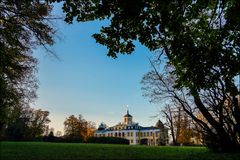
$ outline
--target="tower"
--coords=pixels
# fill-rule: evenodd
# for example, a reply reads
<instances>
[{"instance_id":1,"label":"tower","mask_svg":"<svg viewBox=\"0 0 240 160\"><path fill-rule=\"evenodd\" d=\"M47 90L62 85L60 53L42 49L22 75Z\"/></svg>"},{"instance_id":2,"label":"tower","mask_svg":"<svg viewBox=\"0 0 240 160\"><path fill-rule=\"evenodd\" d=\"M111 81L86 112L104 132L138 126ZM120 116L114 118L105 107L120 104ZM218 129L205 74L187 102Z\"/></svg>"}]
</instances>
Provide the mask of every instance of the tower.
<instances>
[{"instance_id":1,"label":"tower","mask_svg":"<svg viewBox=\"0 0 240 160\"><path fill-rule=\"evenodd\" d=\"M128 114L124 115L124 123L128 125L131 125L132 123L132 116L129 114L129 110L127 108L127 113Z\"/></svg>"}]
</instances>

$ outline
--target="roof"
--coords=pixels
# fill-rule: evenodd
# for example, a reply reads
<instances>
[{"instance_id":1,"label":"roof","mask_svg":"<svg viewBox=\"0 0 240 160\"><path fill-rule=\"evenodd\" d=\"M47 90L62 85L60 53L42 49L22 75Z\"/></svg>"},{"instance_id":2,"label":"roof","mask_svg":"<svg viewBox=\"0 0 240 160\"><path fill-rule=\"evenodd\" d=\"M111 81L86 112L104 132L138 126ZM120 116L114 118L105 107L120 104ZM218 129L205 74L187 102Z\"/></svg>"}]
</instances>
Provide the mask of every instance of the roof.
<instances>
[{"instance_id":1,"label":"roof","mask_svg":"<svg viewBox=\"0 0 240 160\"><path fill-rule=\"evenodd\" d=\"M148 130L159 129L159 128L151 126L152 127L141 127L140 131L141 130Z\"/></svg>"},{"instance_id":2,"label":"roof","mask_svg":"<svg viewBox=\"0 0 240 160\"><path fill-rule=\"evenodd\" d=\"M103 122L99 125L98 130L105 130L107 128L106 124L104 124Z\"/></svg>"},{"instance_id":3,"label":"roof","mask_svg":"<svg viewBox=\"0 0 240 160\"><path fill-rule=\"evenodd\" d=\"M155 127L163 129L164 128L164 124L159 120L158 120L155 126Z\"/></svg>"},{"instance_id":4,"label":"roof","mask_svg":"<svg viewBox=\"0 0 240 160\"><path fill-rule=\"evenodd\" d=\"M123 116L126 117L132 117L132 115L130 115L128 110L127 109L127 114Z\"/></svg>"},{"instance_id":5,"label":"roof","mask_svg":"<svg viewBox=\"0 0 240 160\"><path fill-rule=\"evenodd\" d=\"M145 130L159 130L159 128L152 126L148 127L144 127L137 125L132 126L134 125L130 126L124 126L117 129L113 127L110 127L103 130L99 130L95 131L98 133L102 133L112 131L121 131L136 130L140 130L138 131Z\"/></svg>"}]
</instances>

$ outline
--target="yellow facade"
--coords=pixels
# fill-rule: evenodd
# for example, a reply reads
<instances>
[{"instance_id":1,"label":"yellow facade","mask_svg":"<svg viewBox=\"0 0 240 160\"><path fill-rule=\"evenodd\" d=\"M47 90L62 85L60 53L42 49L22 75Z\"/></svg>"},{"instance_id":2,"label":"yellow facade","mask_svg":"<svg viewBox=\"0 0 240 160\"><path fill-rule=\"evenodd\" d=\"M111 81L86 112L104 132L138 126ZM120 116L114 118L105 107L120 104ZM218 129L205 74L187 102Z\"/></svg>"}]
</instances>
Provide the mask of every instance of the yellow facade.
<instances>
[{"instance_id":1,"label":"yellow facade","mask_svg":"<svg viewBox=\"0 0 240 160\"><path fill-rule=\"evenodd\" d=\"M98 129L95 133L95 136L98 137L115 137L128 139L130 144L136 145L137 144L156 145L158 145L160 141L160 133L164 133L160 131L160 128L151 126L152 127L143 127L132 121L132 116L131 116L128 111L127 113L123 118L123 123L120 123L112 127Z\"/></svg>"}]
</instances>

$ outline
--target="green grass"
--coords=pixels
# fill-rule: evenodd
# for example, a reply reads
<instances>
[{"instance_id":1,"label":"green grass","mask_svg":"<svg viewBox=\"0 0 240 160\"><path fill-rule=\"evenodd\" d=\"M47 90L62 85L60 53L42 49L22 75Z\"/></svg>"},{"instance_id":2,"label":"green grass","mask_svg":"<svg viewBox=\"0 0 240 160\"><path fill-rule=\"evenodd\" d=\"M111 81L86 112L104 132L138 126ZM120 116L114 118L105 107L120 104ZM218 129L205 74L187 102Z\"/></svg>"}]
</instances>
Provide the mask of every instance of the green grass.
<instances>
[{"instance_id":1,"label":"green grass","mask_svg":"<svg viewBox=\"0 0 240 160\"><path fill-rule=\"evenodd\" d=\"M58 143L36 142L1 142L1 146L0 157L1 160L80 160L84 159L91 160L99 159L114 160L128 160L134 159L138 160L145 159L173 160L240 160L240 153L223 153L219 154L210 152L206 148L202 147L177 147L165 146L159 147L139 146L121 145L99 144L90 144Z\"/></svg>"}]
</instances>

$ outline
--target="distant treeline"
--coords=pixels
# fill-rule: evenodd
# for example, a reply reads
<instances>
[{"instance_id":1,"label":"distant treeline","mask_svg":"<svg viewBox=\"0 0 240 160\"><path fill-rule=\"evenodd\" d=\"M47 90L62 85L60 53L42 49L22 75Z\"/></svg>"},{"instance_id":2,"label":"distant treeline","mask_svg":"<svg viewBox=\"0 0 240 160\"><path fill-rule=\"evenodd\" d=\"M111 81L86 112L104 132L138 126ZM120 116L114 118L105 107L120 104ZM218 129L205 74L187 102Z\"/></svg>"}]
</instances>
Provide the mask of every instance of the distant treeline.
<instances>
[{"instance_id":1,"label":"distant treeline","mask_svg":"<svg viewBox=\"0 0 240 160\"><path fill-rule=\"evenodd\" d=\"M35 109L28 106L16 106L9 110L8 118L0 131L0 141L33 141L50 142L73 143L97 143L120 144L129 144L129 140L120 138L110 137L94 137L95 127L95 123L88 121L83 118L81 114L77 117L73 115L67 117L64 123L64 136L54 136L54 131L50 129L48 125L50 121L49 116L50 113L41 109Z\"/></svg>"}]
</instances>

